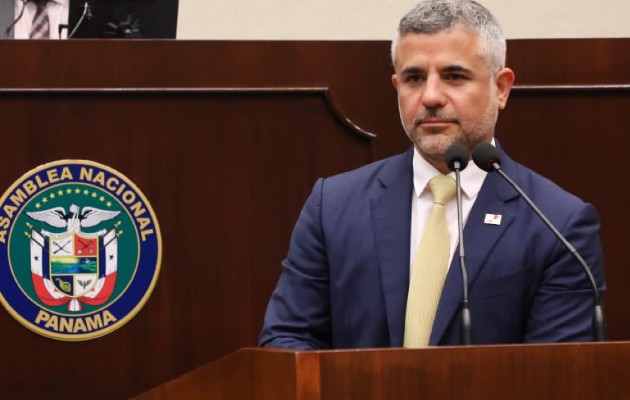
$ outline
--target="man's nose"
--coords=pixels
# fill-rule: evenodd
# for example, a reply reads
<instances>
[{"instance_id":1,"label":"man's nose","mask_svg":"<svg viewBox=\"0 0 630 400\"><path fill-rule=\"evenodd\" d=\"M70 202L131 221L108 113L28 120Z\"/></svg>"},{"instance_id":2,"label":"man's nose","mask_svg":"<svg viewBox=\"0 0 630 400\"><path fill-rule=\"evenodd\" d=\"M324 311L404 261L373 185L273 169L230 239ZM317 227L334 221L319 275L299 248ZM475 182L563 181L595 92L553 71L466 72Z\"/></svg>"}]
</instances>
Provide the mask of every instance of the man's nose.
<instances>
[{"instance_id":1,"label":"man's nose","mask_svg":"<svg viewBox=\"0 0 630 400\"><path fill-rule=\"evenodd\" d=\"M422 103L424 107L429 108L436 108L443 107L446 103L446 96L444 90L444 83L439 77L434 76L427 78L424 89L422 96Z\"/></svg>"}]
</instances>

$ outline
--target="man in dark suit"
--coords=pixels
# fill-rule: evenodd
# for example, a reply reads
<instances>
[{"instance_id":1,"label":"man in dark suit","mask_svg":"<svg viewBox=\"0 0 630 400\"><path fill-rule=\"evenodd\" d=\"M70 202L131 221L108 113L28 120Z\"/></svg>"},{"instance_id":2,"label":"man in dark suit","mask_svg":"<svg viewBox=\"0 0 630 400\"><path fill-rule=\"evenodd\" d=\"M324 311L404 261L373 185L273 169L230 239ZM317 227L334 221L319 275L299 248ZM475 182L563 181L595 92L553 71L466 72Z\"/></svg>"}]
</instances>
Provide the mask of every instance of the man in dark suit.
<instances>
[{"instance_id":1,"label":"man in dark suit","mask_svg":"<svg viewBox=\"0 0 630 400\"><path fill-rule=\"evenodd\" d=\"M405 153L337 176L318 180L297 221L279 282L270 300L260 338L260 346L299 349L313 349L451 345L460 343L460 324L457 316L462 298L462 280L457 247L457 209L453 198L444 205L450 240L448 259L434 308L429 311L431 321L425 342L415 340L409 321L421 306L411 301L410 288L417 260L434 250L417 250L434 202L429 185L433 177L452 174L443 157L450 145L458 143L470 149L482 141L498 146L503 170L519 184L589 264L601 291L605 290L598 217L593 207L511 159L503 152L494 136L498 112L506 107L515 73L505 66L505 40L496 18L482 6L471 0L424 0L400 20L397 38L392 42L392 58L396 72L391 79L397 90L401 122L414 147ZM462 173L464 230L474 344L579 341L594 340L592 324L593 295L586 275L572 256L510 186L497 174L488 174L471 163Z\"/></svg>"}]
</instances>

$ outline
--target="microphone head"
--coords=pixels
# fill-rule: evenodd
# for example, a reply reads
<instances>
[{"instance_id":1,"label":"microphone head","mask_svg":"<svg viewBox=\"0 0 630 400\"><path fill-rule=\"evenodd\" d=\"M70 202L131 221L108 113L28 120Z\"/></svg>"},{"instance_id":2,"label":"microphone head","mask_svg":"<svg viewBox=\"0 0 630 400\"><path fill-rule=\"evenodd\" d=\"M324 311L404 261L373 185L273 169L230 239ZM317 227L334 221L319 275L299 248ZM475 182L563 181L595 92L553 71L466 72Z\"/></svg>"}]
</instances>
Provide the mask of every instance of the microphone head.
<instances>
[{"instance_id":1,"label":"microphone head","mask_svg":"<svg viewBox=\"0 0 630 400\"><path fill-rule=\"evenodd\" d=\"M475 164L481 169L488 172L491 172L495 170L495 165L500 167L500 158L497 150L494 146L489 143L482 142L476 145L473 149L472 154L472 158Z\"/></svg>"},{"instance_id":2,"label":"microphone head","mask_svg":"<svg viewBox=\"0 0 630 400\"><path fill-rule=\"evenodd\" d=\"M469 159L469 153L467 148L461 144L456 143L450 146L447 150L445 154L445 160L447 165L451 170L455 171L456 169L463 170L465 169L468 163ZM457 162L460 165L456 165Z\"/></svg>"}]
</instances>

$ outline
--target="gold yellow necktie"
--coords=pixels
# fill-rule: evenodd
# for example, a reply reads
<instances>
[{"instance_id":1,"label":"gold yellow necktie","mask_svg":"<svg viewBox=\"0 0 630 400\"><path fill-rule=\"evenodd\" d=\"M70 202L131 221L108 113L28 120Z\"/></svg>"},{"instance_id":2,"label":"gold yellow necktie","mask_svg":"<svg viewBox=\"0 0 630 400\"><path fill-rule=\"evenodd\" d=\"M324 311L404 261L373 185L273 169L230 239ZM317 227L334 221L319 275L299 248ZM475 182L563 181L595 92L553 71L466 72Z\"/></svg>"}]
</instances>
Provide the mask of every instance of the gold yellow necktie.
<instances>
[{"instance_id":1,"label":"gold yellow necktie","mask_svg":"<svg viewBox=\"0 0 630 400\"><path fill-rule=\"evenodd\" d=\"M450 250L450 237L446 218L445 205L454 195L456 191L455 180L446 175L438 175L429 182L429 186L434 198L434 202L431 214L427 222L414 258L411 274L407 303L403 347L423 347L428 345L438 304L448 269Z\"/></svg>"}]
</instances>

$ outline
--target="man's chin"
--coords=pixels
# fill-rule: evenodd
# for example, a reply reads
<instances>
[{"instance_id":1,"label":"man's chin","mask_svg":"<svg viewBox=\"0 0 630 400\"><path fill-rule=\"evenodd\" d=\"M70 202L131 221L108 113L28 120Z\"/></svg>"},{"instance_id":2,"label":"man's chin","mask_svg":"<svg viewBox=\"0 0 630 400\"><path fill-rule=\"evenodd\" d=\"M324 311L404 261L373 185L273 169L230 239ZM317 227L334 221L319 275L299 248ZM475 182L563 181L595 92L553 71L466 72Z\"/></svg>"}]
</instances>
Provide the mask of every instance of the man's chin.
<instances>
[{"instance_id":1,"label":"man's chin","mask_svg":"<svg viewBox=\"0 0 630 400\"><path fill-rule=\"evenodd\" d=\"M421 140L416 143L419 150L422 153L429 156L443 156L446 152L448 148L456 142L455 138L445 135L434 135L429 137L425 137Z\"/></svg>"}]
</instances>

